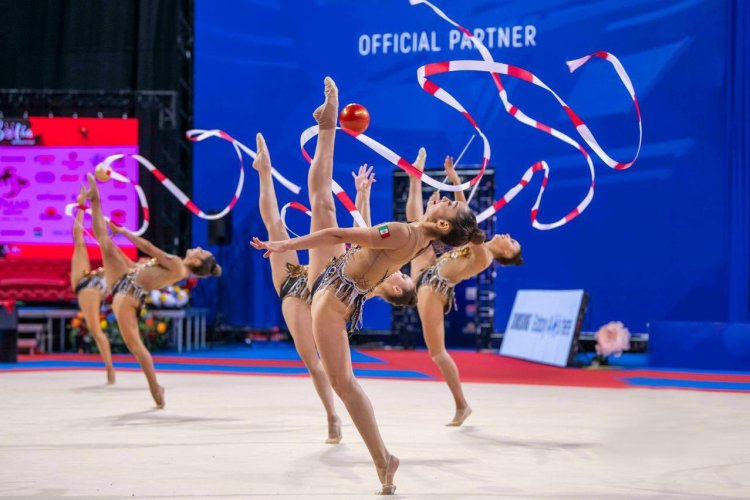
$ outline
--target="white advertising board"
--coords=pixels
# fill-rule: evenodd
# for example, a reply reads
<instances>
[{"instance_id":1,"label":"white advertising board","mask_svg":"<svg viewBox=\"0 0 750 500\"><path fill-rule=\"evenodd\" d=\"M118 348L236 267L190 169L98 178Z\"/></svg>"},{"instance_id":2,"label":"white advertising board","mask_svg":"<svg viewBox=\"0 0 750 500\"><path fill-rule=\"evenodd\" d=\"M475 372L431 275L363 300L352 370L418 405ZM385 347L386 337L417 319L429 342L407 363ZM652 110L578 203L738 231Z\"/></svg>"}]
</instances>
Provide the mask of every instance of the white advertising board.
<instances>
[{"instance_id":1,"label":"white advertising board","mask_svg":"<svg viewBox=\"0 0 750 500\"><path fill-rule=\"evenodd\" d=\"M566 366L568 359L585 290L518 290L505 332L500 354L513 357L559 366Z\"/></svg>"}]
</instances>

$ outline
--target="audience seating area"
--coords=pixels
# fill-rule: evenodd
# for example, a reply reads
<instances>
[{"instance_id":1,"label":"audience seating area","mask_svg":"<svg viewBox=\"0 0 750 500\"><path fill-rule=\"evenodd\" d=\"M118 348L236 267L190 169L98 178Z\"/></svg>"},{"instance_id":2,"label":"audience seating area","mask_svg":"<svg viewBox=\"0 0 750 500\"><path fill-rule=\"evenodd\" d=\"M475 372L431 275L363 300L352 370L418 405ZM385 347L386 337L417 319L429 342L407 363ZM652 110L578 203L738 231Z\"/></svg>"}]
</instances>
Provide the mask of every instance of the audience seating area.
<instances>
[{"instance_id":1,"label":"audience seating area","mask_svg":"<svg viewBox=\"0 0 750 500\"><path fill-rule=\"evenodd\" d=\"M26 259L0 258L0 300L15 299L16 301L31 302L72 301L76 298L70 287L70 260ZM92 266L99 266L100 262L92 262Z\"/></svg>"}]
</instances>

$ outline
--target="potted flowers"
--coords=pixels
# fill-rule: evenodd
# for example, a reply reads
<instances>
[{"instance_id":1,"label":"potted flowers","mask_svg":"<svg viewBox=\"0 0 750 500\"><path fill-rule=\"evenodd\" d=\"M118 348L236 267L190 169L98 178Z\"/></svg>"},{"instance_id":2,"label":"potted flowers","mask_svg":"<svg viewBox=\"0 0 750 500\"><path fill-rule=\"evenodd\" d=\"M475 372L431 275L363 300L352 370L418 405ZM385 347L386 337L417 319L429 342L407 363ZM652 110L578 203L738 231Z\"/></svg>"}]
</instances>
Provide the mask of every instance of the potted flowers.
<instances>
[{"instance_id":1,"label":"potted flowers","mask_svg":"<svg viewBox=\"0 0 750 500\"><path fill-rule=\"evenodd\" d=\"M155 318L152 312L143 307L139 319L139 329L145 346L151 351L165 350L168 346L168 333L169 320ZM69 325L70 340L78 353L98 353L97 347L87 327L80 311L71 321ZM101 329L110 341L112 353L124 353L128 351L118 325L111 308L107 305L103 307L99 317Z\"/></svg>"},{"instance_id":2,"label":"potted flowers","mask_svg":"<svg viewBox=\"0 0 750 500\"><path fill-rule=\"evenodd\" d=\"M595 334L596 345L595 349L597 354L592 363L593 367L608 365L608 356L613 355L619 357L623 351L630 349L630 332L624 326L622 322L612 321L601 327Z\"/></svg>"}]
</instances>

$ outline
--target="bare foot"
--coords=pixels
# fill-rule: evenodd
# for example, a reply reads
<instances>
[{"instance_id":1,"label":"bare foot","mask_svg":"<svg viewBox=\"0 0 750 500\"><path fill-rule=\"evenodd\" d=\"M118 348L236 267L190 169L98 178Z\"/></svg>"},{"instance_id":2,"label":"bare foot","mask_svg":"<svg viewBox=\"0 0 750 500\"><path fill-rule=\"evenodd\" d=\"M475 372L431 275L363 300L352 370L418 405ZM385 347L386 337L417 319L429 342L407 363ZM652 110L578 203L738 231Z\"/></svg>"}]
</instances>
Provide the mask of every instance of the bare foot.
<instances>
[{"instance_id":1,"label":"bare foot","mask_svg":"<svg viewBox=\"0 0 750 500\"><path fill-rule=\"evenodd\" d=\"M426 158L426 151L424 147L421 147L418 152L418 156L413 165L416 168L420 171L424 171Z\"/></svg>"},{"instance_id":2,"label":"bare foot","mask_svg":"<svg viewBox=\"0 0 750 500\"><path fill-rule=\"evenodd\" d=\"M98 187L96 183L96 180L93 174L89 173L88 172L87 177L89 184L89 188L86 192L86 197L93 202L95 201L99 201L100 197Z\"/></svg>"},{"instance_id":3,"label":"bare foot","mask_svg":"<svg viewBox=\"0 0 750 500\"><path fill-rule=\"evenodd\" d=\"M320 130L326 130L335 129L338 118L338 90L335 83L330 77L326 77L324 82L325 84L325 102L314 111L313 115L319 126Z\"/></svg>"},{"instance_id":4,"label":"bare foot","mask_svg":"<svg viewBox=\"0 0 750 500\"><path fill-rule=\"evenodd\" d=\"M382 484L382 489L376 494L383 495L392 495L396 492L396 487L393 483L393 480L400 463L399 459L393 455L389 455L387 460L385 470L378 469L378 474Z\"/></svg>"},{"instance_id":5,"label":"bare foot","mask_svg":"<svg viewBox=\"0 0 750 500\"><path fill-rule=\"evenodd\" d=\"M85 206L85 204L87 197L87 192L85 186L86 185L82 185L79 193L76 199L76 203L80 206Z\"/></svg>"},{"instance_id":6,"label":"bare foot","mask_svg":"<svg viewBox=\"0 0 750 500\"><path fill-rule=\"evenodd\" d=\"M342 438L340 420L337 416L333 419L329 419L328 424L328 437L325 442L327 444L337 444L341 442Z\"/></svg>"},{"instance_id":7,"label":"bare foot","mask_svg":"<svg viewBox=\"0 0 750 500\"><path fill-rule=\"evenodd\" d=\"M116 379L115 372L114 368L110 367L108 368L107 369L107 385L111 385L115 384Z\"/></svg>"},{"instance_id":8,"label":"bare foot","mask_svg":"<svg viewBox=\"0 0 750 500\"><path fill-rule=\"evenodd\" d=\"M457 409L454 417L452 421L445 425L447 426L453 426L457 427L462 425L465 420L470 416L472 412L471 408L468 406L462 409Z\"/></svg>"},{"instance_id":9,"label":"bare foot","mask_svg":"<svg viewBox=\"0 0 750 500\"><path fill-rule=\"evenodd\" d=\"M161 386L157 386L156 390L151 391L153 398L156 404L156 409L163 409L165 406L165 398L164 400L165 389Z\"/></svg>"},{"instance_id":10,"label":"bare foot","mask_svg":"<svg viewBox=\"0 0 750 500\"><path fill-rule=\"evenodd\" d=\"M271 167L270 156L265 140L261 133L256 134L256 157L252 165L255 170L259 172L269 172Z\"/></svg>"}]
</instances>

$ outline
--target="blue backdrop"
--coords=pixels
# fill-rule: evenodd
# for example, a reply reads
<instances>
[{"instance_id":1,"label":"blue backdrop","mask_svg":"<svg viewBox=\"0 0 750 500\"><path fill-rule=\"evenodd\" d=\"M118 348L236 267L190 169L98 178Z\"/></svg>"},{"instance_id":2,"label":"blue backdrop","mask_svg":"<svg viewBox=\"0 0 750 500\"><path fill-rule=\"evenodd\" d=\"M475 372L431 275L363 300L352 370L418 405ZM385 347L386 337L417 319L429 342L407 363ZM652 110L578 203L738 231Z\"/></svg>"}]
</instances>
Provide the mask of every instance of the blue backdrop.
<instances>
[{"instance_id":1,"label":"blue backdrop","mask_svg":"<svg viewBox=\"0 0 750 500\"><path fill-rule=\"evenodd\" d=\"M496 328L503 331L517 288L585 289L592 294L588 330L611 320L621 320L633 331L643 331L651 320L727 320L731 295L735 320L747 318L747 216L738 219L731 207L747 205L747 186L732 189L733 164L744 165L747 181L747 136L733 139L746 148L732 159L728 129L738 117L727 112L733 99L740 99L747 119L747 100L740 81L734 83L735 94L727 94L728 71L743 55L729 50L731 35L741 39L733 9L748 10L728 0L604 1L539 0L534 2L435 1L464 27L484 29L494 59L531 70L559 94L589 126L607 152L617 160L628 161L635 153L638 134L633 104L608 63L595 60L571 76L564 62L603 49L619 57L632 79L643 113L644 140L640 158L630 170L614 171L595 158L597 185L594 201L581 216L561 228L544 232L531 228L529 213L541 182L539 177L497 216L497 230L510 233L523 244L526 265L497 271ZM340 87L341 103L358 102L367 106L373 119L368 134L410 159L422 145L428 149L428 167L439 167L445 154L457 156L474 131L457 113L420 89L415 77L418 65L454 59L480 59L477 51L455 42L457 35L425 6L410 6L406 0L232 1L196 1L195 126L222 129L254 147L254 134L262 130L269 144L273 163L304 187L307 165L299 151L299 132L314 123L310 113L321 101L324 75L331 75ZM566 214L584 197L589 183L589 171L581 155L547 135L520 124L504 111L490 77L481 73L437 75L434 81L459 98L491 139L498 197L516 183L528 165L545 158L552 174L539 213L539 221L550 222ZM258 213L256 173L248 168L248 183L234 211L233 244L222 249L219 257L227 272L218 285L206 285L197 299L212 306L221 297L221 310L230 323L263 328L281 324L279 303L272 291L269 264L246 245L252 235L266 235ZM219 141L195 145L194 168L195 199L202 208L222 208L231 197L236 179L236 159L230 145ZM353 194L350 171L363 162L376 164L377 180L372 198L374 222L392 218L392 167L344 133L337 139L335 177ZM549 94L520 80L504 78L510 99L528 114L579 139L569 119ZM375 34L425 33L427 47L407 54L374 46ZM389 329L389 306L375 299L366 307L365 328ZM481 161L481 142L477 137L462 162L466 167ZM206 245L207 223L195 219L194 243ZM307 200L305 191L297 198L277 184L280 201ZM303 216L293 216L293 224L305 232L308 222ZM739 235L745 254L729 244ZM739 265L745 278L729 280ZM352 224L340 207L340 224ZM510 44L497 37L507 29Z\"/></svg>"}]
</instances>

